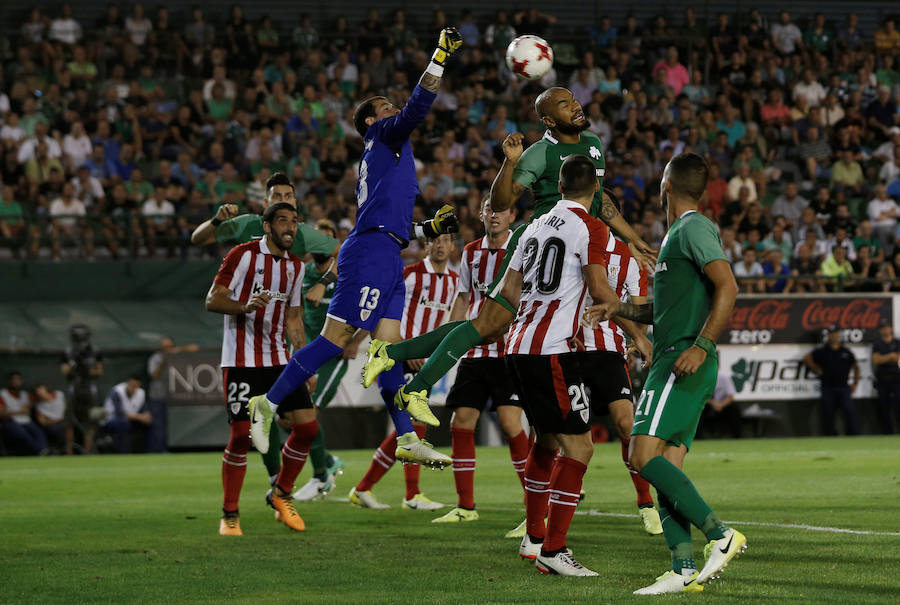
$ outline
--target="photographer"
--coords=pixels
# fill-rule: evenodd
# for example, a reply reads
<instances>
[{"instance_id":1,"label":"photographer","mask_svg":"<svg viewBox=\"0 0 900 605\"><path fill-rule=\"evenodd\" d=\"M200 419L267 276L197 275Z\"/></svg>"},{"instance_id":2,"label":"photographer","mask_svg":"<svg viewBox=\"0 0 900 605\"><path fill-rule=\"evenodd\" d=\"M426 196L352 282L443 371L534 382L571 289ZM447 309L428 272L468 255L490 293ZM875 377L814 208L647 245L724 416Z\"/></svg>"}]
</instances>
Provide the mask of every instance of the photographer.
<instances>
[{"instance_id":1,"label":"photographer","mask_svg":"<svg viewBox=\"0 0 900 605\"><path fill-rule=\"evenodd\" d=\"M61 372L68 382L67 395L65 440L67 456L73 452L76 425L83 435L82 453L91 453L97 420L97 412L92 410L97 407L97 390L96 379L103 374L102 353L90 343L91 334L89 328L81 323L70 326L70 344L61 358Z\"/></svg>"}]
</instances>

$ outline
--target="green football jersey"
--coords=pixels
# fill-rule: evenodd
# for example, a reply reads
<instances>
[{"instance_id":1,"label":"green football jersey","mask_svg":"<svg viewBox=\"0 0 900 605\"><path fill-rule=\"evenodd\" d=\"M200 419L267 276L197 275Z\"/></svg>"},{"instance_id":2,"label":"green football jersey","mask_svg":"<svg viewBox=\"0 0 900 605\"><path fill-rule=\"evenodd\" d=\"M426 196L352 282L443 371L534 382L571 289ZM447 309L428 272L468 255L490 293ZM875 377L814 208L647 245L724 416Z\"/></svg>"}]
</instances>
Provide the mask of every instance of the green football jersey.
<instances>
[{"instance_id":1,"label":"green football jersey","mask_svg":"<svg viewBox=\"0 0 900 605\"><path fill-rule=\"evenodd\" d=\"M315 337L319 335L324 325L326 319L326 315L336 286L336 282L328 285L321 301L317 307L305 300L305 295L308 290L319 281L322 275L317 269L314 263L305 263L305 272L302 287L302 291L304 295L303 303L304 309L304 329L307 342L311 342Z\"/></svg>"},{"instance_id":2,"label":"green football jersey","mask_svg":"<svg viewBox=\"0 0 900 605\"><path fill-rule=\"evenodd\" d=\"M658 360L663 353L675 346L691 344L700 333L710 312L713 290L713 285L702 269L710 262L716 260L726 260L719 235L713 223L703 215L694 210L680 216L669 229L663 241L658 257L654 279L654 338L653 357Z\"/></svg>"},{"instance_id":3,"label":"green football jersey","mask_svg":"<svg viewBox=\"0 0 900 605\"><path fill-rule=\"evenodd\" d=\"M532 191L534 199L534 211L532 220L550 211L562 197L558 190L560 169L564 160L570 155L579 154L587 156L594 162L601 189L595 196L590 211L592 216L598 217L602 206L602 188L605 171L605 157L602 152L602 143L596 135L588 131L581 132L579 143L571 144L559 142L548 130L542 139L531 145L520 158L513 173L514 180Z\"/></svg>"},{"instance_id":4,"label":"green football jersey","mask_svg":"<svg viewBox=\"0 0 900 605\"><path fill-rule=\"evenodd\" d=\"M245 243L256 238L261 238L264 234L262 216L254 214L244 214L225 221L216 227L215 235L217 241L227 243ZM299 223L297 233L291 251L302 259L307 253L331 255L338 245L338 241L303 223Z\"/></svg>"}]
</instances>

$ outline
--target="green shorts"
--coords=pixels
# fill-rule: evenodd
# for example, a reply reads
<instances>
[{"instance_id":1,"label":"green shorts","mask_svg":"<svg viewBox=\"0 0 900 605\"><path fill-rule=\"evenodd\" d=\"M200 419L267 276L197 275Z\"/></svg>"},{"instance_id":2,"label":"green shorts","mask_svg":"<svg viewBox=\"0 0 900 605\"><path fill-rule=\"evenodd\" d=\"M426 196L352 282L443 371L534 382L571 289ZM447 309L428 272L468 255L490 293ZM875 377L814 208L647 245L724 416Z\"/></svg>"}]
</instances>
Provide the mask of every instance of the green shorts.
<instances>
[{"instance_id":1,"label":"green shorts","mask_svg":"<svg viewBox=\"0 0 900 605\"><path fill-rule=\"evenodd\" d=\"M312 400L316 408L323 408L327 406L334 397L342 380L346 373L348 368L348 361L340 357L335 357L318 369L317 376L317 384L316 389L312 395Z\"/></svg>"},{"instance_id":2,"label":"green shorts","mask_svg":"<svg viewBox=\"0 0 900 605\"><path fill-rule=\"evenodd\" d=\"M691 376L677 378L671 371L673 365L684 349L667 352L654 360L636 408L632 435L647 435L657 437L675 446L685 445L690 448L705 404L713 394L717 380L718 364L716 356L708 356L696 373Z\"/></svg>"},{"instance_id":3,"label":"green shorts","mask_svg":"<svg viewBox=\"0 0 900 605\"><path fill-rule=\"evenodd\" d=\"M521 225L513 231L506 249L506 253L503 261L495 278L486 291L485 296L493 300L501 305L514 315L517 313L517 309L512 306L501 294L503 287L508 266L515 250L519 239L522 234L527 227L527 223Z\"/></svg>"}]
</instances>

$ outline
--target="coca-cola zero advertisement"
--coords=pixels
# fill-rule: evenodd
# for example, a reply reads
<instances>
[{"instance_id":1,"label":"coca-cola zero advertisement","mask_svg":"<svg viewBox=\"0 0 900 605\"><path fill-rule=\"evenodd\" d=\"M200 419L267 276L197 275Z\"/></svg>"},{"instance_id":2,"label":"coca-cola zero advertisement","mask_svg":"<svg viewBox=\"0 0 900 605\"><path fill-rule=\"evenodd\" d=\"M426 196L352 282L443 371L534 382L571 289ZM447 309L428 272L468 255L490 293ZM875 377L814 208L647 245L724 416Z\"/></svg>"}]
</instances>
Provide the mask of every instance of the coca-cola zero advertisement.
<instances>
[{"instance_id":1,"label":"coca-cola zero advertisement","mask_svg":"<svg viewBox=\"0 0 900 605\"><path fill-rule=\"evenodd\" d=\"M890 296L856 295L834 295L824 299L809 297L798 298L742 297L737 300L728 324L720 338L720 344L789 344L804 343L813 344L821 342L825 330L834 324L843 332L845 342L873 342L878 336L878 328L881 321L892 321L892 300Z\"/></svg>"}]
</instances>

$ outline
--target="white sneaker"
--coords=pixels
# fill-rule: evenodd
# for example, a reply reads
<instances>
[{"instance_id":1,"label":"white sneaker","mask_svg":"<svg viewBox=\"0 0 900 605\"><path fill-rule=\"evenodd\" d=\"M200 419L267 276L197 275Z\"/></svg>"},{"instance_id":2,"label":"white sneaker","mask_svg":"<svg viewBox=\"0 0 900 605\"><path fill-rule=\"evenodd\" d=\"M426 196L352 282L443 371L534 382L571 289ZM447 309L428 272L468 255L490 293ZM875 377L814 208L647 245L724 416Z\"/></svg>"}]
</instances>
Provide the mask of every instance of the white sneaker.
<instances>
[{"instance_id":1,"label":"white sneaker","mask_svg":"<svg viewBox=\"0 0 900 605\"><path fill-rule=\"evenodd\" d=\"M452 459L448 456L433 449L430 444L426 441L419 439L415 432L410 432L398 437L398 443L395 453L396 460L405 463L420 464L435 469L442 469L452 464Z\"/></svg>"},{"instance_id":2,"label":"white sneaker","mask_svg":"<svg viewBox=\"0 0 900 605\"><path fill-rule=\"evenodd\" d=\"M659 576L653 584L637 590L632 593L636 595L654 595L685 592L702 592L703 586L697 582L699 571L692 569L690 570L686 569L680 573L670 570Z\"/></svg>"},{"instance_id":3,"label":"white sneaker","mask_svg":"<svg viewBox=\"0 0 900 605\"><path fill-rule=\"evenodd\" d=\"M379 509L387 509L391 507L387 504L383 504L377 501L371 491L358 491L354 486L349 493L348 498L351 504L362 508Z\"/></svg>"},{"instance_id":4,"label":"white sneaker","mask_svg":"<svg viewBox=\"0 0 900 605\"><path fill-rule=\"evenodd\" d=\"M520 543L519 552L519 556L530 561L534 561L540 553L542 543L533 542L527 532Z\"/></svg>"},{"instance_id":5,"label":"white sneaker","mask_svg":"<svg viewBox=\"0 0 900 605\"><path fill-rule=\"evenodd\" d=\"M521 538L525 536L527 532L526 527L526 520L523 520L516 528L507 532L504 536L506 538Z\"/></svg>"},{"instance_id":6,"label":"white sneaker","mask_svg":"<svg viewBox=\"0 0 900 605\"><path fill-rule=\"evenodd\" d=\"M250 429L251 439L254 446L261 454L267 453L269 449L269 437L274 417L274 413L271 409L267 398L265 394L251 397L248 403L248 412L251 424Z\"/></svg>"},{"instance_id":7,"label":"white sneaker","mask_svg":"<svg viewBox=\"0 0 900 605\"><path fill-rule=\"evenodd\" d=\"M721 539L710 541L706 546L704 551L706 558L706 562L699 574L697 582L702 584L711 579L716 578L721 571L726 567L731 560L745 551L747 547L746 537L740 532L729 528Z\"/></svg>"},{"instance_id":8,"label":"white sneaker","mask_svg":"<svg viewBox=\"0 0 900 605\"><path fill-rule=\"evenodd\" d=\"M540 572L545 574L588 577L598 576L598 573L584 567L573 558L571 552L568 550L560 552L551 557L538 554L535 563L536 567Z\"/></svg>"},{"instance_id":9,"label":"white sneaker","mask_svg":"<svg viewBox=\"0 0 900 605\"><path fill-rule=\"evenodd\" d=\"M403 499L402 509L419 510L437 510L444 507L445 505L430 499L422 493L419 493L414 495L412 499Z\"/></svg>"},{"instance_id":10,"label":"white sneaker","mask_svg":"<svg viewBox=\"0 0 900 605\"><path fill-rule=\"evenodd\" d=\"M311 501L319 497L322 490L327 484L323 481L314 477L313 477L293 494L293 499L297 501Z\"/></svg>"}]
</instances>

